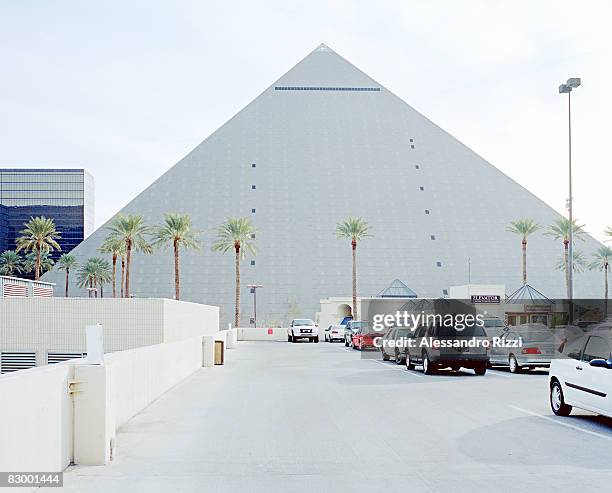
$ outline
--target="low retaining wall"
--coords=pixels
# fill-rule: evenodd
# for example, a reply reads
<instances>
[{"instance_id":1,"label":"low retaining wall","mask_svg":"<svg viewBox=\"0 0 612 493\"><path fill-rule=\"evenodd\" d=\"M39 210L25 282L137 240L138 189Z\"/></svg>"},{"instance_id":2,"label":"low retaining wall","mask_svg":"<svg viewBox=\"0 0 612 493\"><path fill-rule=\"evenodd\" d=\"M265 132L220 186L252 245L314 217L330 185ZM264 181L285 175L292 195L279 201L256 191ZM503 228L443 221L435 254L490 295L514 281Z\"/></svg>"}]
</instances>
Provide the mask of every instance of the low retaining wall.
<instances>
[{"instance_id":1,"label":"low retaining wall","mask_svg":"<svg viewBox=\"0 0 612 493\"><path fill-rule=\"evenodd\" d=\"M21 371L0 376L0 471L62 471L72 461L73 427L73 411L72 400L69 394L69 381L73 379L74 367L73 361L50 366Z\"/></svg>"},{"instance_id":2,"label":"low retaining wall","mask_svg":"<svg viewBox=\"0 0 612 493\"><path fill-rule=\"evenodd\" d=\"M108 354L103 365L93 365L82 359L0 375L0 471L62 471L73 461L78 464L98 465L107 464L114 454L115 435L119 427L166 392L203 366L205 354L214 355L214 339L224 340L228 349L236 345L236 329L222 331L214 335L197 337Z\"/></svg>"},{"instance_id":3,"label":"low retaining wall","mask_svg":"<svg viewBox=\"0 0 612 493\"><path fill-rule=\"evenodd\" d=\"M287 341L287 328L238 328L238 341Z\"/></svg>"}]
</instances>

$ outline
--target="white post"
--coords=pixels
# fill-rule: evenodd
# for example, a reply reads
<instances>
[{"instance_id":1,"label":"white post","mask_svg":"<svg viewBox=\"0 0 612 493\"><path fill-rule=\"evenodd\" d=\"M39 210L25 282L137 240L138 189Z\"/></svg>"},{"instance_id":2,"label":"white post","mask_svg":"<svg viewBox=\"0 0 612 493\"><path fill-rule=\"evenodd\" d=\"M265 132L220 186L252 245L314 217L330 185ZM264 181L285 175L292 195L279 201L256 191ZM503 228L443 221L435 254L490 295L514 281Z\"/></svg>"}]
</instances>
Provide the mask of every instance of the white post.
<instances>
[{"instance_id":1,"label":"white post","mask_svg":"<svg viewBox=\"0 0 612 493\"><path fill-rule=\"evenodd\" d=\"M215 337L210 335L202 336L202 367L214 367L215 357Z\"/></svg>"}]
</instances>

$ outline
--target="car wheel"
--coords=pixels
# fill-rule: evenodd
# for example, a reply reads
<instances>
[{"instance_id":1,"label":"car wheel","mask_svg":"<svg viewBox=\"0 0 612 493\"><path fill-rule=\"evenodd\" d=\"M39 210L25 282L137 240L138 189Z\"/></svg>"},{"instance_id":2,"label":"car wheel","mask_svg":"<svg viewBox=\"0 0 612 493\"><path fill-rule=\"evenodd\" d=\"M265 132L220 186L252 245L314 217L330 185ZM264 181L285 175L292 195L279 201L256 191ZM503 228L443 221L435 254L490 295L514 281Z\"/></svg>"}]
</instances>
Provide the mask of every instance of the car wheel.
<instances>
[{"instance_id":1,"label":"car wheel","mask_svg":"<svg viewBox=\"0 0 612 493\"><path fill-rule=\"evenodd\" d=\"M297 343L297 337L296 339L295 335L292 334L292 341L293 343Z\"/></svg>"},{"instance_id":2,"label":"car wheel","mask_svg":"<svg viewBox=\"0 0 612 493\"><path fill-rule=\"evenodd\" d=\"M345 337L345 347L348 347L349 345L349 343L347 339Z\"/></svg>"},{"instance_id":3,"label":"car wheel","mask_svg":"<svg viewBox=\"0 0 612 493\"><path fill-rule=\"evenodd\" d=\"M434 365L430 361L428 356L426 352L424 352L423 355L423 373L430 375L434 373L435 371Z\"/></svg>"},{"instance_id":4,"label":"car wheel","mask_svg":"<svg viewBox=\"0 0 612 493\"><path fill-rule=\"evenodd\" d=\"M398 350L396 350L395 353L395 363L399 365L403 363L403 358L400 354Z\"/></svg>"},{"instance_id":5,"label":"car wheel","mask_svg":"<svg viewBox=\"0 0 612 493\"><path fill-rule=\"evenodd\" d=\"M319 343L319 336L315 336L313 339L314 344L315 343Z\"/></svg>"},{"instance_id":6,"label":"car wheel","mask_svg":"<svg viewBox=\"0 0 612 493\"><path fill-rule=\"evenodd\" d=\"M389 355L387 355L385 351L381 349L382 357L383 360L385 361L389 361L390 358Z\"/></svg>"},{"instance_id":7,"label":"car wheel","mask_svg":"<svg viewBox=\"0 0 612 493\"><path fill-rule=\"evenodd\" d=\"M521 372L521 368L516 358L512 353L509 357L509 369L511 373L519 373Z\"/></svg>"},{"instance_id":8,"label":"car wheel","mask_svg":"<svg viewBox=\"0 0 612 493\"><path fill-rule=\"evenodd\" d=\"M407 370L414 370L415 366L412 362L411 364L410 356L409 352L407 352L405 362Z\"/></svg>"},{"instance_id":9,"label":"car wheel","mask_svg":"<svg viewBox=\"0 0 612 493\"><path fill-rule=\"evenodd\" d=\"M292 340L292 338L290 334L288 334L288 342L291 342Z\"/></svg>"},{"instance_id":10,"label":"car wheel","mask_svg":"<svg viewBox=\"0 0 612 493\"><path fill-rule=\"evenodd\" d=\"M485 363L483 363L478 366L474 368L475 374L481 376L486 374L487 368L487 364Z\"/></svg>"},{"instance_id":11,"label":"car wheel","mask_svg":"<svg viewBox=\"0 0 612 493\"><path fill-rule=\"evenodd\" d=\"M451 366L451 370L455 372L458 372L459 371L461 367L459 366Z\"/></svg>"},{"instance_id":12,"label":"car wheel","mask_svg":"<svg viewBox=\"0 0 612 493\"><path fill-rule=\"evenodd\" d=\"M550 402L553 413L558 416L568 416L572 410L572 406L565 404L564 397L561 385L558 381L554 381L550 387Z\"/></svg>"}]
</instances>

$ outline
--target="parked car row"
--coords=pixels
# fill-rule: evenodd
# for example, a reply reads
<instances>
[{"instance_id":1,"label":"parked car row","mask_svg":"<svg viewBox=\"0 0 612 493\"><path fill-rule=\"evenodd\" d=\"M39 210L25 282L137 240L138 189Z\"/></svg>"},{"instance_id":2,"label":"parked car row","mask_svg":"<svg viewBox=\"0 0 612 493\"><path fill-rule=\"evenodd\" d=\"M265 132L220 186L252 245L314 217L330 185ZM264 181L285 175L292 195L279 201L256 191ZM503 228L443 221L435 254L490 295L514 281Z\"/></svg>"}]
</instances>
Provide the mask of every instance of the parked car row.
<instances>
[{"instance_id":1,"label":"parked car row","mask_svg":"<svg viewBox=\"0 0 612 493\"><path fill-rule=\"evenodd\" d=\"M356 350L376 349L380 351L383 360L388 361L392 359L412 371L418 364L425 374L432 374L441 369L448 368L456 372L462 368L473 369L477 375L485 375L488 367L505 366L513 373L538 368L550 368L548 380L550 406L555 415L568 416L574 407L612 417L612 320L598 324L558 326L551 329L542 324L529 324L518 326L506 326L498 321L486 321L484 328L477 326L456 330L452 327L436 326L423 326L413 330L403 327L394 327L383 332L373 330L367 322L350 320L344 325L331 325L325 331L325 340L331 342L339 340ZM291 337L305 336L310 337L318 332L301 333L301 330L313 330L314 323L310 320L293 320ZM447 347L436 347L435 341L474 340L473 345L458 344ZM503 343L485 345L481 344L485 339L492 343L494 337Z\"/></svg>"}]
</instances>

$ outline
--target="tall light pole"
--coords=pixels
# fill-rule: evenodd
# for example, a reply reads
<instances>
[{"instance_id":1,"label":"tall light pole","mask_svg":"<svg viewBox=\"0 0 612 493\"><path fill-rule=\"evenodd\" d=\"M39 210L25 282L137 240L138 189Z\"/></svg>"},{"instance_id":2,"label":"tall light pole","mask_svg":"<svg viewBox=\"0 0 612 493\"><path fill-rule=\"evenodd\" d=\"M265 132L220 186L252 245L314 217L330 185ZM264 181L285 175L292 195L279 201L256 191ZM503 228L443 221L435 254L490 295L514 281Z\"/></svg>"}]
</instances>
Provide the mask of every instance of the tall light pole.
<instances>
[{"instance_id":1,"label":"tall light pole","mask_svg":"<svg viewBox=\"0 0 612 493\"><path fill-rule=\"evenodd\" d=\"M572 180L572 137L571 114L571 94L572 90L580 86L581 82L581 78L569 78L567 81L559 86L559 94L568 94L568 163L569 195L567 203L569 222L569 232L568 236L569 244L568 255L569 253L568 272L568 294L570 310L570 324L573 318L573 254L573 231L574 227L573 218L573 203Z\"/></svg>"},{"instance_id":2,"label":"tall light pole","mask_svg":"<svg viewBox=\"0 0 612 493\"><path fill-rule=\"evenodd\" d=\"M262 285L254 284L250 284L246 286L249 287L251 292L254 296L254 314L253 321L254 327L257 327L257 308L256 293L258 288L262 288L264 286Z\"/></svg>"}]
</instances>

